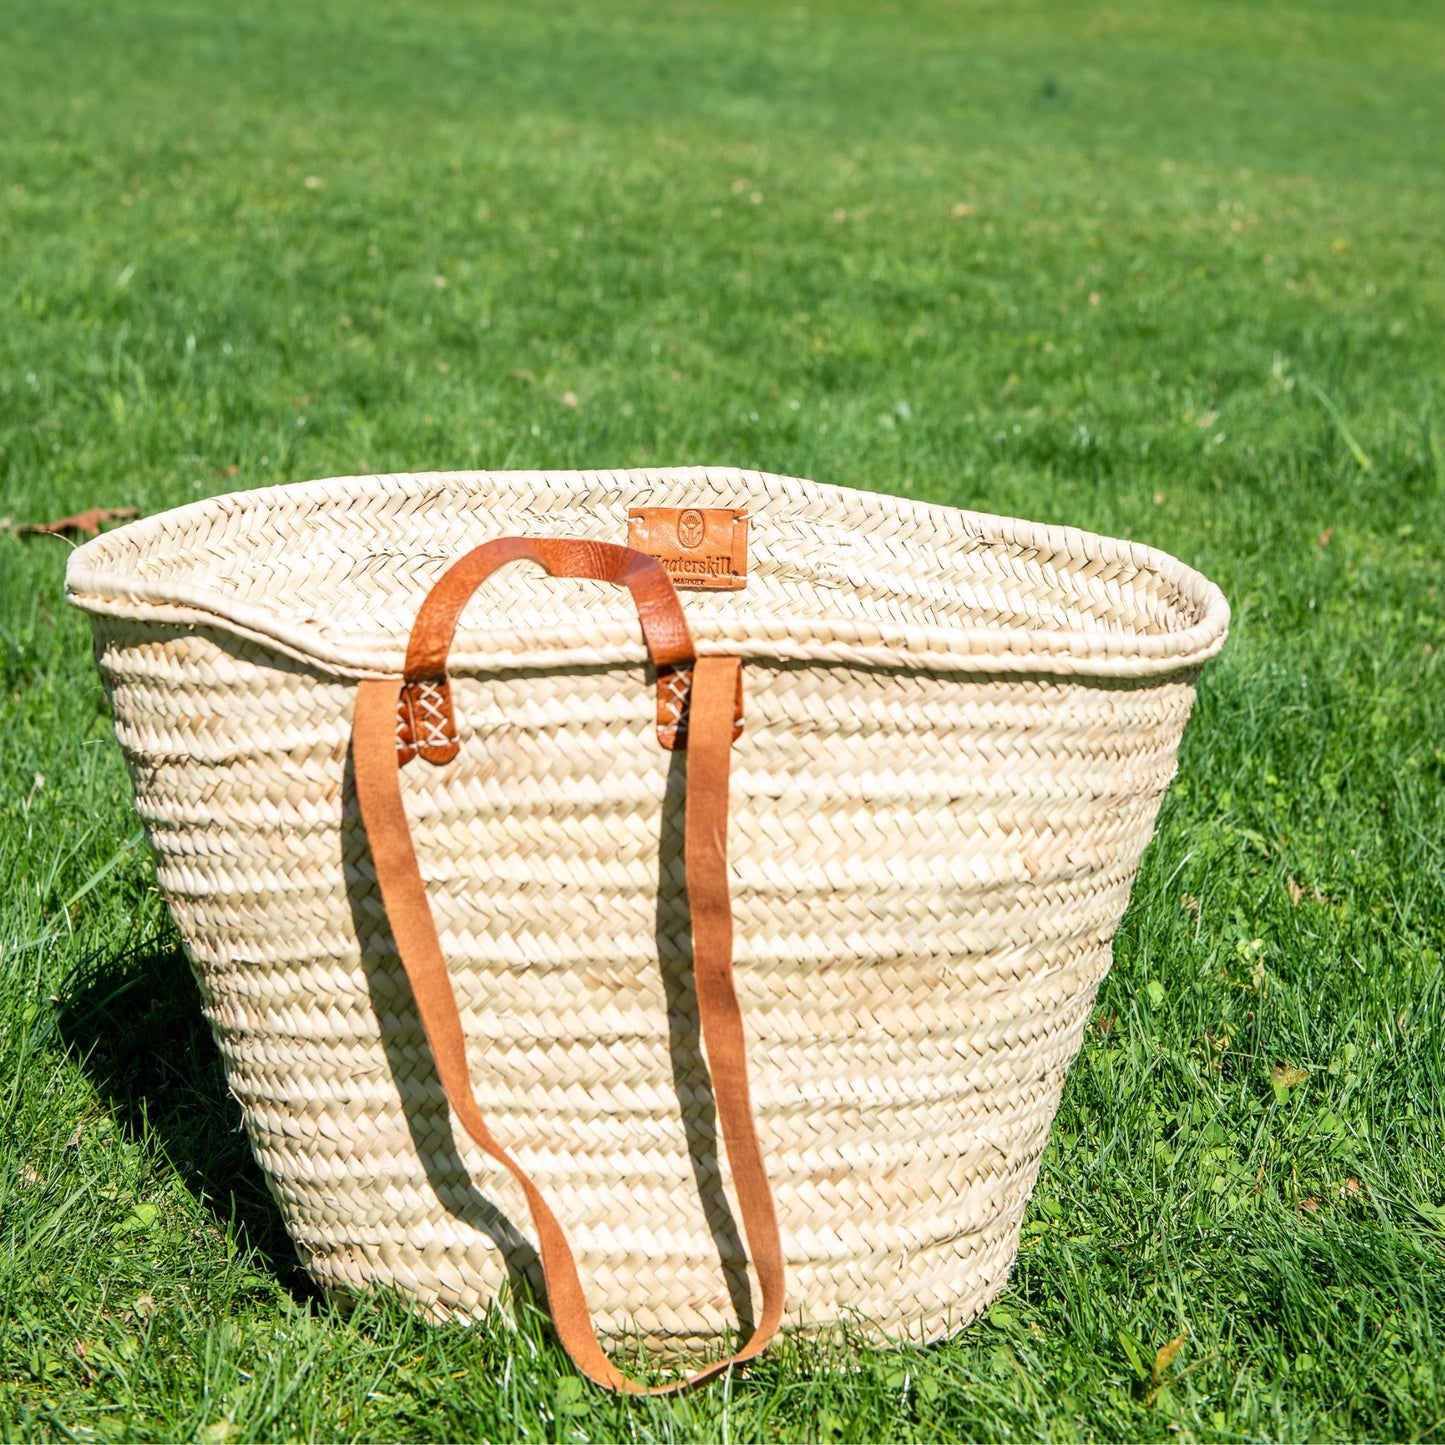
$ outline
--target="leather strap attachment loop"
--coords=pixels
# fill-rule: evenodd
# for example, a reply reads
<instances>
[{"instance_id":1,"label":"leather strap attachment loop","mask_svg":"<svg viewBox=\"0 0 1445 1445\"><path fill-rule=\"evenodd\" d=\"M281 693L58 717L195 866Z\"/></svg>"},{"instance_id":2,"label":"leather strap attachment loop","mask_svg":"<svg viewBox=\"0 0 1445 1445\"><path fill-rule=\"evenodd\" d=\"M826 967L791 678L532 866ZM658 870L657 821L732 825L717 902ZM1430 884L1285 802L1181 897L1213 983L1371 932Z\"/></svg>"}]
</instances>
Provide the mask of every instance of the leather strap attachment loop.
<instances>
[{"instance_id":1,"label":"leather strap attachment loop","mask_svg":"<svg viewBox=\"0 0 1445 1445\"><path fill-rule=\"evenodd\" d=\"M660 744L669 751L686 749L693 688L696 672L692 665L658 669L657 686L657 731ZM734 706L732 740L736 740L743 732L743 699L741 671L739 668Z\"/></svg>"},{"instance_id":2,"label":"leather strap attachment loop","mask_svg":"<svg viewBox=\"0 0 1445 1445\"><path fill-rule=\"evenodd\" d=\"M457 757L459 746L449 682L445 677L439 681L404 682L399 693L397 724L397 751L403 764L418 754L432 764L444 764Z\"/></svg>"}]
</instances>

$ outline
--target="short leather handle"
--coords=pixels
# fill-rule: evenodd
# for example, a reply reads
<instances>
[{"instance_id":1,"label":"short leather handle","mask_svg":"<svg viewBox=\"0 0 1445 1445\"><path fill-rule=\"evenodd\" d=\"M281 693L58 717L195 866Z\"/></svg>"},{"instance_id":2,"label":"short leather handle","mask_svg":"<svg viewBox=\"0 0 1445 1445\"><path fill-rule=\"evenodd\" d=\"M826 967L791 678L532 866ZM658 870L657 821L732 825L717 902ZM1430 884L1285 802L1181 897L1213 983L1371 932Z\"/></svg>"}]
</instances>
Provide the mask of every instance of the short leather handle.
<instances>
[{"instance_id":1,"label":"short leather handle","mask_svg":"<svg viewBox=\"0 0 1445 1445\"><path fill-rule=\"evenodd\" d=\"M656 558L626 546L572 539L505 537L481 545L455 563L428 592L413 626L404 667L404 684L398 702L403 764L416 755L438 765L457 757L459 741L447 671L447 661L460 616L474 592L499 566L524 558L540 564L551 576L606 581L627 586L636 605L648 654L657 672L657 729L660 743L667 749L684 747L694 648L682 607L664 567ZM741 677L735 705L735 735L741 731Z\"/></svg>"},{"instance_id":2,"label":"short leather handle","mask_svg":"<svg viewBox=\"0 0 1445 1445\"><path fill-rule=\"evenodd\" d=\"M539 563L552 577L600 580L627 586L636 605L649 655L656 667L690 663L694 657L693 643L681 605L664 567L656 558L626 546L581 540L519 537L502 537L477 547L454 564L429 591L413 625L403 673L407 682L438 681L446 676L446 665L457 623L472 594L496 569L513 560L526 559Z\"/></svg>"},{"instance_id":3,"label":"short leather handle","mask_svg":"<svg viewBox=\"0 0 1445 1445\"><path fill-rule=\"evenodd\" d=\"M661 666L692 660L691 638L670 580L656 560L621 546L510 537L478 548L449 570L425 600L413 630L405 679L368 680L359 684L353 722L353 763L358 799L387 916L449 1104L472 1139L522 1186L537 1233L549 1307L560 1341L581 1372L601 1386L632 1394L662 1395L704 1383L764 1350L782 1321L786 1274L776 1213L756 1131L747 1074L744 1032L732 968L732 925L726 849L730 760L742 685L738 658L703 658L693 666L686 732L674 736L688 745L684 847L699 1018L717 1110L750 1253L761 1286L762 1304L756 1328L739 1351L678 1382L645 1388L615 1368L601 1349L566 1235L541 1193L491 1132L477 1104L470 1080L462 1023L415 853L400 788L399 766L410 755L403 693L408 686L445 682L446 657L458 618L474 588L503 562L530 557L555 575L596 577L628 586L637 602L650 653Z\"/></svg>"}]
</instances>

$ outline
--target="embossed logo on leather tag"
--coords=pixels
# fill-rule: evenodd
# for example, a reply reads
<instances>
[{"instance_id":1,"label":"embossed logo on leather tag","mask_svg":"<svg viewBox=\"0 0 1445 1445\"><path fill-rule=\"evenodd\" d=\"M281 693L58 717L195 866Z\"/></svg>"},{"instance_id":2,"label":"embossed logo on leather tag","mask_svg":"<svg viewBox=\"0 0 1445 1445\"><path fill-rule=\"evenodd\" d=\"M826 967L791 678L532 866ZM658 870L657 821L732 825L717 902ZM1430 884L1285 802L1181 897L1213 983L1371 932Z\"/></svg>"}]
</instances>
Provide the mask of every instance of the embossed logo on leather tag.
<instances>
[{"instance_id":1,"label":"embossed logo on leather tag","mask_svg":"<svg viewBox=\"0 0 1445 1445\"><path fill-rule=\"evenodd\" d=\"M744 509L643 507L630 509L628 523L628 545L661 560L676 588L695 590L740 590L746 586L747 562L748 514Z\"/></svg>"}]
</instances>

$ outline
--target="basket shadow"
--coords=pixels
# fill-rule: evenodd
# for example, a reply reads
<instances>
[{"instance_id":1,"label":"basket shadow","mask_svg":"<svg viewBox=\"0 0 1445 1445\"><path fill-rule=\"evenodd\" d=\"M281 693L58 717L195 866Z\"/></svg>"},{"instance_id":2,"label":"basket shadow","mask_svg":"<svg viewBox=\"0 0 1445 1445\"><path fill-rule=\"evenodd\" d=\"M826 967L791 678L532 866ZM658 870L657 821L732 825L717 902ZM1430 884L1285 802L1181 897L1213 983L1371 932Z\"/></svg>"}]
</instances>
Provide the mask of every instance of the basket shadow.
<instances>
[{"instance_id":1,"label":"basket shadow","mask_svg":"<svg viewBox=\"0 0 1445 1445\"><path fill-rule=\"evenodd\" d=\"M546 1298L540 1255L520 1229L476 1186L455 1142L450 1110L380 897L370 847L360 814L350 750L344 768L342 803L342 856L348 904L370 998L390 1072L397 1088L411 1141L437 1199L452 1216L488 1238L502 1257L513 1299L524 1304L538 1304Z\"/></svg>"},{"instance_id":2,"label":"basket shadow","mask_svg":"<svg viewBox=\"0 0 1445 1445\"><path fill-rule=\"evenodd\" d=\"M671 1068L697 1193L715 1247L738 1329L745 1336L752 1332L755 1321L745 1246L723 1184L719 1160L716 1104L700 1041L700 1024L693 967L691 916L687 897L684 853L686 751L671 751L660 832L655 941L666 1000Z\"/></svg>"},{"instance_id":3,"label":"basket shadow","mask_svg":"<svg viewBox=\"0 0 1445 1445\"><path fill-rule=\"evenodd\" d=\"M103 1098L112 1117L130 1140L156 1142L215 1218L298 1302L312 1303L321 1296L301 1265L244 1131L241 1108L228 1089L223 1063L205 1019L191 969L177 938L161 935L113 956L84 964L66 989L54 1017L58 1038Z\"/></svg>"},{"instance_id":4,"label":"basket shadow","mask_svg":"<svg viewBox=\"0 0 1445 1445\"><path fill-rule=\"evenodd\" d=\"M540 1258L522 1232L474 1185L454 1140L450 1107L435 1068L411 991L401 971L395 944L379 898L373 864L356 797L352 759L348 753L343 784L342 848L348 898L360 953L388 1062L400 1093L409 1131L432 1188L446 1209L490 1238L502 1255L514 1296L540 1303L546 1298ZM671 1067L696 1188L714 1244L739 1330L751 1333L754 1315L745 1248L721 1181L715 1101L701 1048L684 865L685 752L673 752L671 758L662 816L657 883L656 943L666 1001Z\"/></svg>"}]
</instances>

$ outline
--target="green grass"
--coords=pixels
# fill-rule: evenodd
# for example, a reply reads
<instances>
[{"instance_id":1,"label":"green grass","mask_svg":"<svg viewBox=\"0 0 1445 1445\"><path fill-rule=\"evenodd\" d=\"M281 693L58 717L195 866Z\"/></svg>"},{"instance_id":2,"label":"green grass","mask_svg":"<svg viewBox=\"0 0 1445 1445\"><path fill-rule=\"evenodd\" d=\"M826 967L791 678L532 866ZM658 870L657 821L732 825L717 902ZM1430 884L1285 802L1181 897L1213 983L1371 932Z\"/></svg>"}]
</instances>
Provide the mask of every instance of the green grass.
<instances>
[{"instance_id":1,"label":"green grass","mask_svg":"<svg viewBox=\"0 0 1445 1445\"><path fill-rule=\"evenodd\" d=\"M63 542L0 534L0 1437L693 1439L1445 1437L1445 926L1442 539L1445 535L1445 14L1424 4L780 4L645 0L543 4L46 3L0 4L0 514L29 522L99 504L159 509L217 489L363 470L732 462L1088 527L1160 544L1218 579L1236 608L1232 642L1210 669L1086 1046L1070 1078L1008 1293L957 1342L899 1353L787 1342L745 1377L677 1402L624 1403L579 1387L542 1328L433 1329L379 1300L342 1319L310 1298L243 1140L137 828L81 618L62 603ZM1156 1378L1156 1352L1185 1337Z\"/></svg>"}]
</instances>

